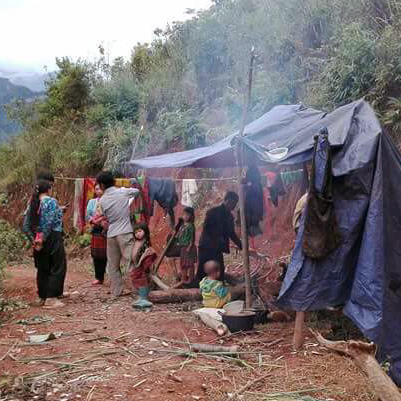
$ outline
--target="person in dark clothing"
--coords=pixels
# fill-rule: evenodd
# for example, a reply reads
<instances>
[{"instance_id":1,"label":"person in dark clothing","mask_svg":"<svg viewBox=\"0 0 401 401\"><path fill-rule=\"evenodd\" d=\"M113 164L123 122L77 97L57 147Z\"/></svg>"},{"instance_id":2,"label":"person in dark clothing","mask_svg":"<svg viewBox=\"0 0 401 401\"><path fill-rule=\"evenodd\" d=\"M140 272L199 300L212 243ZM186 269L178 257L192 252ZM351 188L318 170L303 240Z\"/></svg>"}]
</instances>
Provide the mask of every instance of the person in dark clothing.
<instances>
[{"instance_id":1,"label":"person in dark clothing","mask_svg":"<svg viewBox=\"0 0 401 401\"><path fill-rule=\"evenodd\" d=\"M221 268L219 280L223 282L225 269L224 264L224 253L229 254L230 252L229 241L232 240L238 248L242 249L242 243L235 231L234 224L234 220L232 213L238 202L238 195L234 192L227 192L222 205L209 209L206 215L199 243L198 254L199 261L197 275L197 281L201 281L205 276L204 267L205 263L211 260L217 261Z\"/></svg>"},{"instance_id":2,"label":"person in dark clothing","mask_svg":"<svg viewBox=\"0 0 401 401\"><path fill-rule=\"evenodd\" d=\"M63 295L64 284L67 268L63 237L63 227L62 220L63 214L57 202L51 195L51 184L48 180L42 179L37 182L27 212L24 217L24 223L23 230L28 236L32 243L34 251L34 260L37 271L37 281L39 300L32 305L34 306L43 306L48 298L59 297Z\"/></svg>"}]
</instances>

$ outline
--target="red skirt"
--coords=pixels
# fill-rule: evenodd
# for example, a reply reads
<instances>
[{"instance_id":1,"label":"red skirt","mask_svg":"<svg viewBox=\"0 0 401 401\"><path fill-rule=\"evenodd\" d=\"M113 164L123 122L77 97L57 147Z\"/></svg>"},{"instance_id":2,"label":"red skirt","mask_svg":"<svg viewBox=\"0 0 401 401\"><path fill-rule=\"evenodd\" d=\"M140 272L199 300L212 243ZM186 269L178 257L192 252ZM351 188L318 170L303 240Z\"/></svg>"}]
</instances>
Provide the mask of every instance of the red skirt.
<instances>
[{"instance_id":1,"label":"red skirt","mask_svg":"<svg viewBox=\"0 0 401 401\"><path fill-rule=\"evenodd\" d=\"M195 245L194 245L189 249L189 251L187 247L183 248L181 248L181 256L180 254L181 262L181 268L190 267L197 263L197 249Z\"/></svg>"},{"instance_id":2,"label":"red skirt","mask_svg":"<svg viewBox=\"0 0 401 401\"><path fill-rule=\"evenodd\" d=\"M150 269L154 262L157 257L155 253L149 255L144 258L139 266L133 268L130 273L131 277L132 283L135 288L148 287L150 286L150 280L149 275Z\"/></svg>"},{"instance_id":3,"label":"red skirt","mask_svg":"<svg viewBox=\"0 0 401 401\"><path fill-rule=\"evenodd\" d=\"M104 234L100 233L93 233L91 239L91 254L92 258L97 259L107 259L107 238Z\"/></svg>"}]
</instances>

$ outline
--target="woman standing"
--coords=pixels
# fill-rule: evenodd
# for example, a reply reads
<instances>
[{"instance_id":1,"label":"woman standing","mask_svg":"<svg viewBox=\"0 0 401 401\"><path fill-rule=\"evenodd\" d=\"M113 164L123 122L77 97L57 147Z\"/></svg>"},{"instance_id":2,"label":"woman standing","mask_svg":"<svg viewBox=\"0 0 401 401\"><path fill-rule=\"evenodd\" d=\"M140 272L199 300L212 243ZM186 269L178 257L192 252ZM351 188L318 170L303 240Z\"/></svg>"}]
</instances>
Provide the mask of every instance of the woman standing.
<instances>
[{"instance_id":1,"label":"woman standing","mask_svg":"<svg viewBox=\"0 0 401 401\"><path fill-rule=\"evenodd\" d=\"M107 264L107 223L101 215L100 211L99 200L103 193L98 183L95 187L95 198L90 200L87 205L86 221L91 225L91 232L92 236L91 241L91 255L93 260L95 273L95 281L93 281L92 285L102 285L104 281L104 277Z\"/></svg>"},{"instance_id":2,"label":"woman standing","mask_svg":"<svg viewBox=\"0 0 401 401\"><path fill-rule=\"evenodd\" d=\"M63 213L56 200L51 195L51 184L48 180L40 179L37 183L24 219L24 231L28 236L32 242L34 251L34 260L37 271L37 283L39 299L33 306L43 306L48 298L55 297L63 297L64 284L67 268L63 237L63 225L62 223Z\"/></svg>"}]
</instances>

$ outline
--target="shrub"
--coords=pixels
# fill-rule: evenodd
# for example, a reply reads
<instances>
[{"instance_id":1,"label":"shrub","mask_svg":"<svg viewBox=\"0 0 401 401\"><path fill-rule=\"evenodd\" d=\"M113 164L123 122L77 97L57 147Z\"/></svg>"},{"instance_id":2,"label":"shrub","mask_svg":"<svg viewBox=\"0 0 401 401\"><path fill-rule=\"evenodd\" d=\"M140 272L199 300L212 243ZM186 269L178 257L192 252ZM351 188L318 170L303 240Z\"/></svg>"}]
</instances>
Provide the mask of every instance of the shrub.
<instances>
[{"instance_id":1,"label":"shrub","mask_svg":"<svg viewBox=\"0 0 401 401\"><path fill-rule=\"evenodd\" d=\"M108 81L94 88L92 94L92 101L96 106L90 110L89 116L92 121L106 125L112 122L129 120L130 121L136 122L138 117L140 98L140 92L134 80L129 78L129 76L120 76L112 81Z\"/></svg>"},{"instance_id":2,"label":"shrub","mask_svg":"<svg viewBox=\"0 0 401 401\"><path fill-rule=\"evenodd\" d=\"M355 23L344 28L338 42L323 74L323 89L327 102L335 106L345 102L357 99L367 94L374 85L375 79L375 67L376 63L375 54L375 41L371 34L359 25L359 24Z\"/></svg>"},{"instance_id":3,"label":"shrub","mask_svg":"<svg viewBox=\"0 0 401 401\"><path fill-rule=\"evenodd\" d=\"M117 172L132 152L132 144L133 138L137 136L136 127L127 121L122 122L117 122L113 124L109 124L104 131L103 136L102 148L108 151L104 163L104 168Z\"/></svg>"},{"instance_id":4,"label":"shrub","mask_svg":"<svg viewBox=\"0 0 401 401\"><path fill-rule=\"evenodd\" d=\"M26 248L26 236L19 231L15 229L9 224L1 219L0 222L0 277L8 263L17 262L22 261L23 257L23 253Z\"/></svg>"},{"instance_id":5,"label":"shrub","mask_svg":"<svg viewBox=\"0 0 401 401\"><path fill-rule=\"evenodd\" d=\"M17 262L22 260L23 256L23 252L26 246L26 239L25 235L21 232L15 229L8 223L0 219L0 253L3 259L7 262Z\"/></svg>"},{"instance_id":6,"label":"shrub","mask_svg":"<svg viewBox=\"0 0 401 401\"><path fill-rule=\"evenodd\" d=\"M196 115L196 111L191 109L183 111L181 109L174 112L164 112L159 116L158 125L161 135L164 135L166 145L177 140L182 140L186 149L189 149L205 145L205 129L201 124Z\"/></svg>"}]
</instances>

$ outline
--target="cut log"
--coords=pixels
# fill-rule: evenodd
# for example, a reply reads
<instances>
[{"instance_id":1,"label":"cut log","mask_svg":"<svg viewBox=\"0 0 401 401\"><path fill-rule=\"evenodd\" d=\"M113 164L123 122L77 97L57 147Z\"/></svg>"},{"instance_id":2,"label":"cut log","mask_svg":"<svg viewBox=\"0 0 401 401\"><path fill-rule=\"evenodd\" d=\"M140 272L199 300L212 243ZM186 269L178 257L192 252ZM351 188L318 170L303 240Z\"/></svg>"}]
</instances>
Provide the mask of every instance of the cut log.
<instances>
[{"instance_id":1,"label":"cut log","mask_svg":"<svg viewBox=\"0 0 401 401\"><path fill-rule=\"evenodd\" d=\"M177 289L163 290L151 291L149 294L149 300L154 303L159 303L163 304L170 303L193 302L201 301L202 298L198 288L192 289Z\"/></svg>"},{"instance_id":2,"label":"cut log","mask_svg":"<svg viewBox=\"0 0 401 401\"><path fill-rule=\"evenodd\" d=\"M320 344L330 350L352 358L357 366L364 372L372 386L372 390L381 401L401 401L401 394L395 384L387 374L383 370L377 361L374 355L376 348L374 344L370 344L358 341L330 341L325 339L321 334L311 330L312 333L319 343Z\"/></svg>"},{"instance_id":3,"label":"cut log","mask_svg":"<svg viewBox=\"0 0 401 401\"><path fill-rule=\"evenodd\" d=\"M208 344L199 344L193 343L195 344L190 344L190 350L194 352L209 353L207 352L217 353L215 352L220 353L235 354L239 352L239 346L223 346Z\"/></svg>"},{"instance_id":4,"label":"cut log","mask_svg":"<svg viewBox=\"0 0 401 401\"><path fill-rule=\"evenodd\" d=\"M202 299L200 292L198 288L192 288L190 289L177 289L163 290L151 291L149 294L149 300L154 303L159 303L163 304L168 303L195 302L201 301ZM237 299L244 296L245 292L245 286L237 286L230 289L232 296L232 300Z\"/></svg>"}]
</instances>

